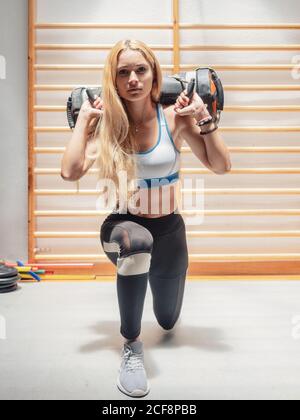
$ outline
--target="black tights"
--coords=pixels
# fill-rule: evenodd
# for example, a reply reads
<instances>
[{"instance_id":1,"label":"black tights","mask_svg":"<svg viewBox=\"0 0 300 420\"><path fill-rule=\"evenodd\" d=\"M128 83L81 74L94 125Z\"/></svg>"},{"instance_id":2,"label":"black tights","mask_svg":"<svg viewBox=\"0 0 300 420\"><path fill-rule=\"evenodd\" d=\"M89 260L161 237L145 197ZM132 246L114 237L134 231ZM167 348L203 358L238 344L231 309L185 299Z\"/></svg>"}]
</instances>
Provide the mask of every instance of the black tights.
<instances>
[{"instance_id":1,"label":"black tights","mask_svg":"<svg viewBox=\"0 0 300 420\"><path fill-rule=\"evenodd\" d=\"M174 212L168 215L156 218L148 218L134 215L130 213L123 214L111 213L102 224L100 236L101 243L105 253L117 268L117 290L121 322L120 333L128 340L133 339L140 335L143 310L148 278L153 296L153 310L159 324L166 330L171 329L175 324L180 314L183 299L188 260L185 225L181 214Z\"/></svg>"}]
</instances>

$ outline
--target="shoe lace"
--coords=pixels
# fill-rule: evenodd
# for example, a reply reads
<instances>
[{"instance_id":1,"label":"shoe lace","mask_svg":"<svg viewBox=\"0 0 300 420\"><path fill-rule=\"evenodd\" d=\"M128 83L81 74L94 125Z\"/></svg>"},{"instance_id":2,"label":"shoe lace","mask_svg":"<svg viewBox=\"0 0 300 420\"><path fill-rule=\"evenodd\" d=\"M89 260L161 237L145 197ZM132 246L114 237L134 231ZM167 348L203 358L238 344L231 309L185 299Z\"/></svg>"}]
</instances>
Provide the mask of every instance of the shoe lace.
<instances>
[{"instance_id":1,"label":"shoe lace","mask_svg":"<svg viewBox=\"0 0 300 420\"><path fill-rule=\"evenodd\" d=\"M124 350L124 357L126 370L129 371L143 370L144 369L143 362L143 354L141 353L134 353L130 348L129 350L128 348Z\"/></svg>"}]
</instances>

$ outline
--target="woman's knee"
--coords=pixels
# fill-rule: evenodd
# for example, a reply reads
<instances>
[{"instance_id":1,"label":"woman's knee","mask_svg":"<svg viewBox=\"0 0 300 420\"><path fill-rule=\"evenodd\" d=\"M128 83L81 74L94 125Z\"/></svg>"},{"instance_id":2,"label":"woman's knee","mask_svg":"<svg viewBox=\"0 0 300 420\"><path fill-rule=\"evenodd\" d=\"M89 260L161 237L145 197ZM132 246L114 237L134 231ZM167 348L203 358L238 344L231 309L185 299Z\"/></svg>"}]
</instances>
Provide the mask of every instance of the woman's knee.
<instances>
[{"instance_id":1,"label":"woman's knee","mask_svg":"<svg viewBox=\"0 0 300 420\"><path fill-rule=\"evenodd\" d=\"M186 274L184 272L183 274L172 279L154 278L150 276L150 280L153 296L153 310L156 318L159 324L163 329L168 330L172 329L176 323L180 315L182 308L185 285Z\"/></svg>"},{"instance_id":2,"label":"woman's knee","mask_svg":"<svg viewBox=\"0 0 300 420\"><path fill-rule=\"evenodd\" d=\"M111 235L111 241L115 242L119 247L119 254L117 263L118 273L122 275L137 275L149 272L150 267L153 245L153 238L149 230L134 222L126 221L118 224L114 229Z\"/></svg>"},{"instance_id":3,"label":"woman's knee","mask_svg":"<svg viewBox=\"0 0 300 420\"><path fill-rule=\"evenodd\" d=\"M152 253L153 245L153 239L152 235L149 230L142 226L137 223L129 221L124 222L120 223L116 226L111 235L111 240L119 244L120 248L120 256L122 257L142 252Z\"/></svg>"},{"instance_id":4,"label":"woman's knee","mask_svg":"<svg viewBox=\"0 0 300 420\"><path fill-rule=\"evenodd\" d=\"M167 314L165 315L156 316L158 322L161 327L166 330L171 330L175 325L179 317L179 313L174 316L174 314Z\"/></svg>"}]
</instances>

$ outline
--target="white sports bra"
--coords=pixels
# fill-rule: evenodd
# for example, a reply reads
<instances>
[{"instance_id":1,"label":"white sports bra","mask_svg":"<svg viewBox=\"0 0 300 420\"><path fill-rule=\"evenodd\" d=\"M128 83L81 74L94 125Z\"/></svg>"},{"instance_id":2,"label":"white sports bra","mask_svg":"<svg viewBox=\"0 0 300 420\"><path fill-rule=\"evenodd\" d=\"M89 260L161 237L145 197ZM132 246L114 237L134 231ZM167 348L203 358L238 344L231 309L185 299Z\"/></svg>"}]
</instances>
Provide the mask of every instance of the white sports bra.
<instances>
[{"instance_id":1,"label":"white sports bra","mask_svg":"<svg viewBox=\"0 0 300 420\"><path fill-rule=\"evenodd\" d=\"M137 184L140 188L155 188L177 182L179 178L180 162L180 152L176 147L169 129L164 113L163 108L161 104L156 104L157 116L159 124L159 132L157 141L155 146L144 152L139 152L134 154L137 162L138 173Z\"/></svg>"}]
</instances>

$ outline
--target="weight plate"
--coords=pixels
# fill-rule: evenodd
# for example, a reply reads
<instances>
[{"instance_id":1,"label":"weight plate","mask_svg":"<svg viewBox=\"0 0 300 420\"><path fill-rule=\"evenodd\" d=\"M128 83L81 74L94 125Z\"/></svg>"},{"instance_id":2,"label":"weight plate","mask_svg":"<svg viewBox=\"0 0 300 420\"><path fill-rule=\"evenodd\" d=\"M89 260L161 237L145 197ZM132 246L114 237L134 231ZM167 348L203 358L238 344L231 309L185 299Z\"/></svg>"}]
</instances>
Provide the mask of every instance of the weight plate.
<instances>
[{"instance_id":1,"label":"weight plate","mask_svg":"<svg viewBox=\"0 0 300 420\"><path fill-rule=\"evenodd\" d=\"M6 278L13 277L19 274L17 269L13 267L10 267L3 265L1 266L0 267L0 279L2 278Z\"/></svg>"},{"instance_id":2,"label":"weight plate","mask_svg":"<svg viewBox=\"0 0 300 420\"><path fill-rule=\"evenodd\" d=\"M6 293L14 291L18 288L18 285L16 284L10 287L2 288L0 288L0 294L2 293Z\"/></svg>"},{"instance_id":3,"label":"weight plate","mask_svg":"<svg viewBox=\"0 0 300 420\"><path fill-rule=\"evenodd\" d=\"M15 282L20 280L21 278L18 274L17 276L5 278L0 279L0 288L3 285Z\"/></svg>"},{"instance_id":4,"label":"weight plate","mask_svg":"<svg viewBox=\"0 0 300 420\"><path fill-rule=\"evenodd\" d=\"M15 281L12 282L11 282L4 284L0 284L0 290L3 289L8 288L6 287L10 287L18 283Z\"/></svg>"}]
</instances>

